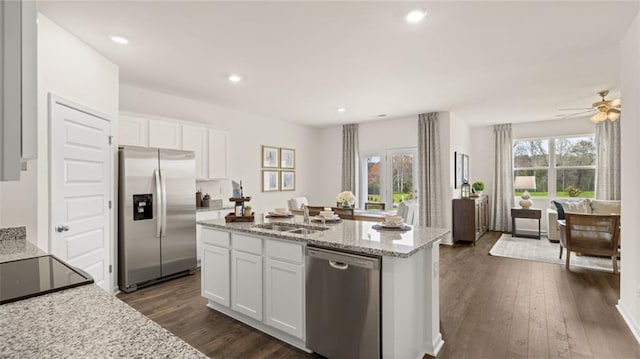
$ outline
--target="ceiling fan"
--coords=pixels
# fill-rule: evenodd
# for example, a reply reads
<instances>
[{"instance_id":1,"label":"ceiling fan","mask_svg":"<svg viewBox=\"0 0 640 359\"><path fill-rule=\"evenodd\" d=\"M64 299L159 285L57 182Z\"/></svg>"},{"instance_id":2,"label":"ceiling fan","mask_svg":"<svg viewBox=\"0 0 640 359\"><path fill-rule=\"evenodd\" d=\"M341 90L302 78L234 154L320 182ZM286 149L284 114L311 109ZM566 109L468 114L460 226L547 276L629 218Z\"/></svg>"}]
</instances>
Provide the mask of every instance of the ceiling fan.
<instances>
[{"instance_id":1,"label":"ceiling fan","mask_svg":"<svg viewBox=\"0 0 640 359\"><path fill-rule=\"evenodd\" d=\"M620 117L621 99L606 100L606 96L609 94L609 90L605 90L597 93L601 97L601 101L593 103L591 108L574 108L560 109L560 111L582 111L566 115L557 115L556 117L564 118L573 117L578 115L596 112L591 118L592 123L598 123L606 120L615 121Z\"/></svg>"}]
</instances>

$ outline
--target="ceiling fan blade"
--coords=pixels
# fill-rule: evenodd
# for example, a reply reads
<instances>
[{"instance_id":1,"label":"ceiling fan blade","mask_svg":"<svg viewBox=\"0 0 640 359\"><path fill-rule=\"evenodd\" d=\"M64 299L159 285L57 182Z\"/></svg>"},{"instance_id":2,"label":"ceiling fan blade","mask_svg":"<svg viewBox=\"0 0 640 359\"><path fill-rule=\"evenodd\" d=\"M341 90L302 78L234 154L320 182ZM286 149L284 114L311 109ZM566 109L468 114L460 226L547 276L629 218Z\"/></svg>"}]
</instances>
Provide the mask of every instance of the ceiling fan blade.
<instances>
[{"instance_id":1,"label":"ceiling fan blade","mask_svg":"<svg viewBox=\"0 0 640 359\"><path fill-rule=\"evenodd\" d=\"M614 99L613 101L612 99L610 106L612 107L616 107L621 106L621 99Z\"/></svg>"},{"instance_id":2,"label":"ceiling fan blade","mask_svg":"<svg viewBox=\"0 0 640 359\"><path fill-rule=\"evenodd\" d=\"M590 110L593 108L562 108L564 109L559 109L559 111L573 111L586 110Z\"/></svg>"},{"instance_id":3,"label":"ceiling fan blade","mask_svg":"<svg viewBox=\"0 0 640 359\"><path fill-rule=\"evenodd\" d=\"M593 109L590 109L588 110L570 114L560 115L556 115L557 118L560 119L575 117L576 116L594 112L597 110Z\"/></svg>"}]
</instances>

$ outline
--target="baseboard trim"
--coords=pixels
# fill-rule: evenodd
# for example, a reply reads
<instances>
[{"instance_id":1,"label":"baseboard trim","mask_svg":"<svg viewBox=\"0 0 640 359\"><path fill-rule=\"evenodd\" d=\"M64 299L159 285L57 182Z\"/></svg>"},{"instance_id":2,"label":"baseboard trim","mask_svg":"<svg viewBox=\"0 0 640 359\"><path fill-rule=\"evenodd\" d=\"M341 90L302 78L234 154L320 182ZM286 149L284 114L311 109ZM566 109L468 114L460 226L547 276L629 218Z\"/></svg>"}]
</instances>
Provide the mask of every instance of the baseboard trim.
<instances>
[{"instance_id":1,"label":"baseboard trim","mask_svg":"<svg viewBox=\"0 0 640 359\"><path fill-rule=\"evenodd\" d=\"M627 324L629 328L637 341L640 345L640 326L632 317L628 312L625 307L621 299L620 299L616 307L624 320Z\"/></svg>"}]
</instances>

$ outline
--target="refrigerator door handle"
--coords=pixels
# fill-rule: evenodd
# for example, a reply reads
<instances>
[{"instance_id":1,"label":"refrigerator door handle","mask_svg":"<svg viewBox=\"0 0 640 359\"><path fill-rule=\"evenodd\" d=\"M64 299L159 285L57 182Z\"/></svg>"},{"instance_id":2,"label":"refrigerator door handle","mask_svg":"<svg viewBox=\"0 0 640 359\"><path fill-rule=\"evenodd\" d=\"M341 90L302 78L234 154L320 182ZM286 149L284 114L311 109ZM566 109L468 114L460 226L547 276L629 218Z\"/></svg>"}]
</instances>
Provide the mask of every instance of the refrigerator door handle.
<instances>
[{"instance_id":1,"label":"refrigerator door handle","mask_svg":"<svg viewBox=\"0 0 640 359\"><path fill-rule=\"evenodd\" d=\"M160 178L162 194L162 201L161 205L162 213L161 217L162 229L161 227L162 233L162 237L166 237L166 229L167 207L167 198L166 181L164 175L164 171L160 170Z\"/></svg>"},{"instance_id":2,"label":"refrigerator door handle","mask_svg":"<svg viewBox=\"0 0 640 359\"><path fill-rule=\"evenodd\" d=\"M162 234L162 221L163 215L162 211L163 205L163 196L161 192L161 185L160 172L156 169L154 172L155 181L156 199L158 210L158 217L156 221L156 238L161 238Z\"/></svg>"}]
</instances>

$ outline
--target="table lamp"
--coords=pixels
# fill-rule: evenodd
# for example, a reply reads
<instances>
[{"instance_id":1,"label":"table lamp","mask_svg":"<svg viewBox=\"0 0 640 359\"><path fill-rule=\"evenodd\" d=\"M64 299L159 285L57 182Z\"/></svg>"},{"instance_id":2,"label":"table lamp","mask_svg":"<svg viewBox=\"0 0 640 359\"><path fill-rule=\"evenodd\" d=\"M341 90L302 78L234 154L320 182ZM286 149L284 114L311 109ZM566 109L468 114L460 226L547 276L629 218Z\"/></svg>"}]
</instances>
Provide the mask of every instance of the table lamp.
<instances>
[{"instance_id":1,"label":"table lamp","mask_svg":"<svg viewBox=\"0 0 640 359\"><path fill-rule=\"evenodd\" d=\"M536 190L536 185L535 176L515 176L514 187L516 189L523 189L524 191L521 196L519 203L522 208L527 209L531 207L533 203L530 198L531 198L530 193L529 195L528 189Z\"/></svg>"}]
</instances>

